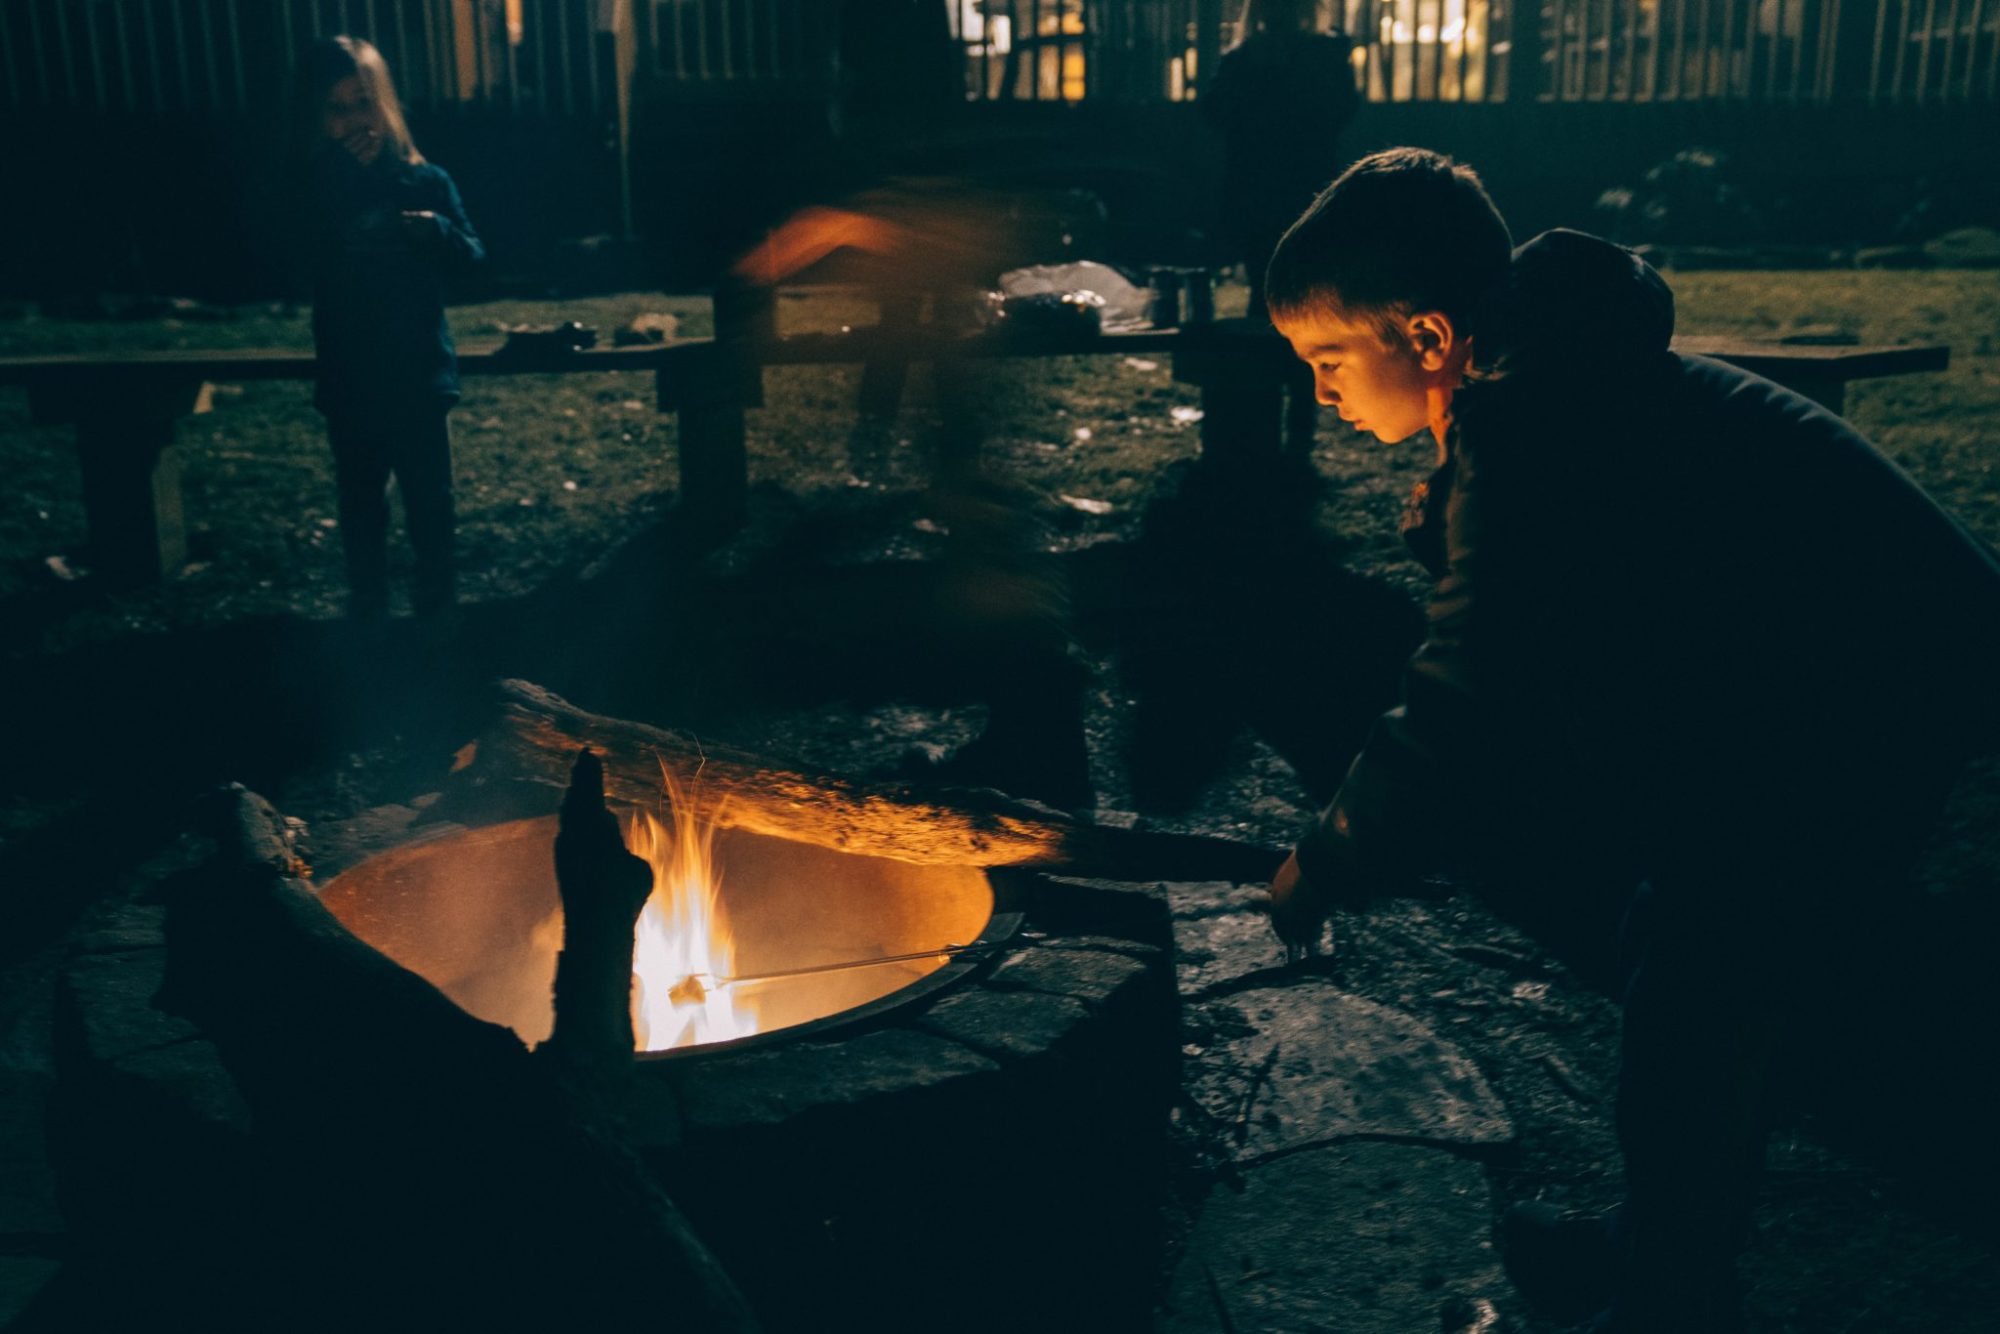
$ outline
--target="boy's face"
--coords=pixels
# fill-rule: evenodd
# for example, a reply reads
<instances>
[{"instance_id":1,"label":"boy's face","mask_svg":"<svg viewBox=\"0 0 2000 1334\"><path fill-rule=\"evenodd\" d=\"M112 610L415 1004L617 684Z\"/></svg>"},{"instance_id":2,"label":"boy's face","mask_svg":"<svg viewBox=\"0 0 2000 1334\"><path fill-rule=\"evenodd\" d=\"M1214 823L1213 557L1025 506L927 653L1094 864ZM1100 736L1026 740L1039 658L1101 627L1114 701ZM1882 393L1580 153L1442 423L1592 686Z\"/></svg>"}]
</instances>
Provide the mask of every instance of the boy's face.
<instances>
[{"instance_id":1,"label":"boy's face","mask_svg":"<svg viewBox=\"0 0 2000 1334\"><path fill-rule=\"evenodd\" d=\"M1439 372L1443 364L1421 328L1389 342L1374 322L1355 322L1322 313L1273 320L1301 360L1312 368L1317 401L1332 408L1356 429L1369 431L1386 443L1400 443L1433 424L1450 388Z\"/></svg>"}]
</instances>

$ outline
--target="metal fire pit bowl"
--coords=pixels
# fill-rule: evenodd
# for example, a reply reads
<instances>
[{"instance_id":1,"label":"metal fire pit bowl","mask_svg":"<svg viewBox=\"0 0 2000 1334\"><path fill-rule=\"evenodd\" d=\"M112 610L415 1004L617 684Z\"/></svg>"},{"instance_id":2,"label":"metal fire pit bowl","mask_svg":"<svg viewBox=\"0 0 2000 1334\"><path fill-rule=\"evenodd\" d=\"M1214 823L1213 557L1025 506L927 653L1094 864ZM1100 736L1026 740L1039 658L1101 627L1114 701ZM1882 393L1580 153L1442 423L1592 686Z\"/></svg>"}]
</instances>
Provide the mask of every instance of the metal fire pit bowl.
<instances>
[{"instance_id":1,"label":"metal fire pit bowl","mask_svg":"<svg viewBox=\"0 0 2000 1334\"><path fill-rule=\"evenodd\" d=\"M798 975L751 984L763 1020L757 1034L641 1055L664 1058L765 1044L856 1021L930 993L976 965L1018 929L1021 914L997 909L994 887L978 867L920 865L851 854L732 829L717 830L714 849L722 906L737 942L733 974L760 976L970 945L978 948L873 966ZM373 856L333 877L319 891L327 908L361 939L429 981L472 1015L508 1027L530 1044L544 1040L553 1027L552 983L562 936L562 912L553 866L555 816L468 830L456 829Z\"/></svg>"}]
</instances>

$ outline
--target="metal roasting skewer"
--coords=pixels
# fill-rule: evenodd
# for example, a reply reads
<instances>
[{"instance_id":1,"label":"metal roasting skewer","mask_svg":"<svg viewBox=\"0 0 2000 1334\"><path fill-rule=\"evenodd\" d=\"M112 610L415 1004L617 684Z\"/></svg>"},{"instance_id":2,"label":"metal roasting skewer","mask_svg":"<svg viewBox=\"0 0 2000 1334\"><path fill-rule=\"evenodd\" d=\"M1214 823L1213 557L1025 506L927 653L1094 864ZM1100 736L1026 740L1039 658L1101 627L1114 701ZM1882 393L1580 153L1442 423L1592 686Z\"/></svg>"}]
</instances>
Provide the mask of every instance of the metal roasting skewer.
<instances>
[{"instance_id":1,"label":"metal roasting skewer","mask_svg":"<svg viewBox=\"0 0 2000 1334\"><path fill-rule=\"evenodd\" d=\"M869 968L904 962L912 962L1000 948L997 942L975 942L970 944L949 944L928 950L748 974L716 976L702 973L690 973L668 993L671 1000L699 1002L710 991L721 987Z\"/></svg>"}]
</instances>

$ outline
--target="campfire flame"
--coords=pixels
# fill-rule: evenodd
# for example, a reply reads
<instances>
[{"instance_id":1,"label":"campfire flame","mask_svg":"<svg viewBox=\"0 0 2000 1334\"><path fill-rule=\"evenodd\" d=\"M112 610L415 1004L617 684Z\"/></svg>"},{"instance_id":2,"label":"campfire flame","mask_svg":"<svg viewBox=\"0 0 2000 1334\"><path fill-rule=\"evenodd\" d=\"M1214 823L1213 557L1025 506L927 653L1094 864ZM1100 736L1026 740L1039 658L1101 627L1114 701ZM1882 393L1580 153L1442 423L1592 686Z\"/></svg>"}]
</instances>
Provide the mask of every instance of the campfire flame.
<instances>
[{"instance_id":1,"label":"campfire flame","mask_svg":"<svg viewBox=\"0 0 2000 1334\"><path fill-rule=\"evenodd\" d=\"M627 848L652 866L653 889L637 925L634 954L633 1023L638 1050L657 1051L742 1037L760 1030L756 1004L737 996L738 987L713 985L713 980L731 977L735 971L735 943L720 901L720 880L713 855L715 826L696 823L692 805L669 785L672 828L648 811L629 815L624 832Z\"/></svg>"}]
</instances>

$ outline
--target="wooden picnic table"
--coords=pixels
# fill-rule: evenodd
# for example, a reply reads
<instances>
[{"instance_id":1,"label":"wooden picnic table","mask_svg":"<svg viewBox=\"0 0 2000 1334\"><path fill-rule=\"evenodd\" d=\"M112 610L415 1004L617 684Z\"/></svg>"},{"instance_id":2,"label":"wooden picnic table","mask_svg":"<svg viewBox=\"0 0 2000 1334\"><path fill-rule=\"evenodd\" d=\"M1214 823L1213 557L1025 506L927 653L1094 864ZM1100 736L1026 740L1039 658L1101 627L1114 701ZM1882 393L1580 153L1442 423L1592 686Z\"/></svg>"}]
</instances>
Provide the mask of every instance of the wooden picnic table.
<instances>
[{"instance_id":1,"label":"wooden picnic table","mask_svg":"<svg viewBox=\"0 0 2000 1334\"><path fill-rule=\"evenodd\" d=\"M978 332L865 328L838 333L775 336L767 301L732 313L718 302L719 338L522 356L490 344L461 347L458 366L464 375L651 371L659 411L678 414L680 507L700 532L720 537L741 522L747 493L745 409L762 405L764 366L857 363L874 370L918 360L1029 356L1167 354L1176 379L1202 389L1204 453L1276 450L1279 439L1279 386L1292 354L1276 333L1245 320L1222 320L1167 330L1061 334L998 327ZM196 410L204 383L313 379L318 363L311 351L267 349L214 352L192 350L0 358L0 386L25 386L34 423L74 425L94 567L108 582L131 585L156 581L181 567L186 553L176 423ZM1849 381L1946 369L1950 351L1939 344L1903 347L1798 344L1718 337L1676 338L1676 350L1727 361L1794 389L1839 413Z\"/></svg>"}]
</instances>

